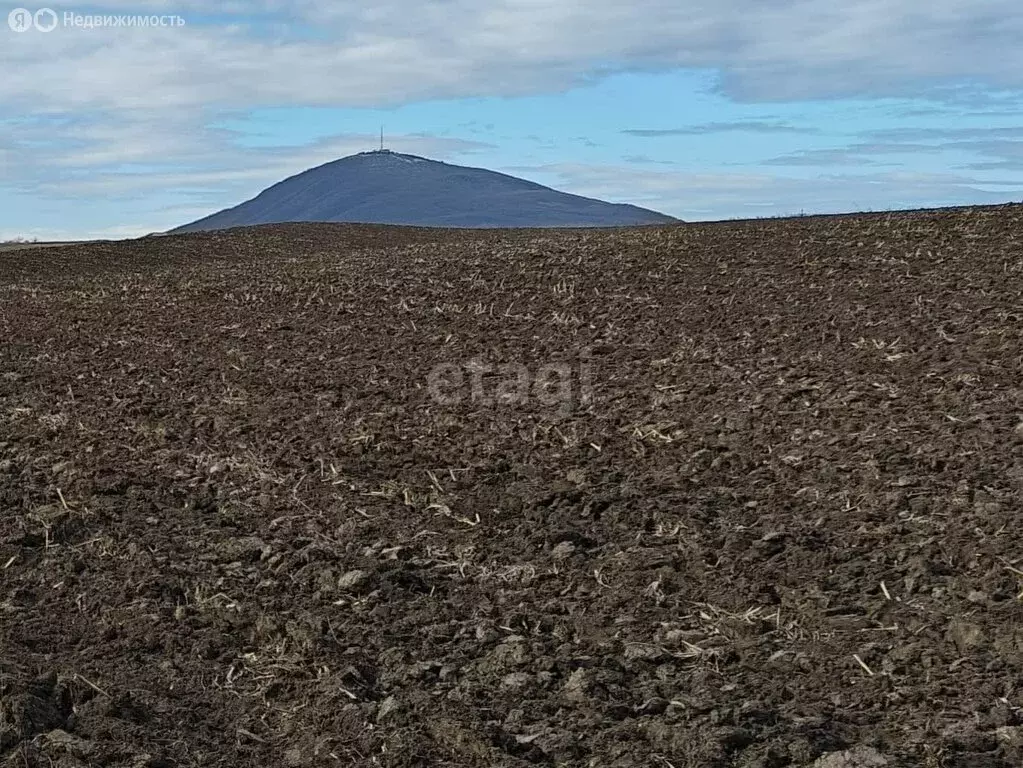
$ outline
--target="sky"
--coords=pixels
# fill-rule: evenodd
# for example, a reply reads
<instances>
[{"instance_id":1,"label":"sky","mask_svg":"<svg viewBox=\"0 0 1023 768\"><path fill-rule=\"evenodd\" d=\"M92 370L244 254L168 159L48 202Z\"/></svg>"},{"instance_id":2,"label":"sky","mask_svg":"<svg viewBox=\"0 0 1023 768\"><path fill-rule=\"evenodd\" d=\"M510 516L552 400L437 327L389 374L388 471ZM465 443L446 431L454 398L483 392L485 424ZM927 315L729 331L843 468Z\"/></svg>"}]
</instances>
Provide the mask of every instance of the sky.
<instances>
[{"instance_id":1,"label":"sky","mask_svg":"<svg viewBox=\"0 0 1023 768\"><path fill-rule=\"evenodd\" d=\"M378 0L366 4L337 0L182 0L107 0L97 4L22 8L50 31L25 24L14 4L0 12L0 239L130 237L172 228L250 198L269 185L315 165L378 146L381 125L387 147L395 151L510 173L572 193L646 206L689 221L1021 201L1023 195L1023 5L1017 0L678 0ZM145 27L131 18L152 16L163 20Z\"/></svg>"}]
</instances>

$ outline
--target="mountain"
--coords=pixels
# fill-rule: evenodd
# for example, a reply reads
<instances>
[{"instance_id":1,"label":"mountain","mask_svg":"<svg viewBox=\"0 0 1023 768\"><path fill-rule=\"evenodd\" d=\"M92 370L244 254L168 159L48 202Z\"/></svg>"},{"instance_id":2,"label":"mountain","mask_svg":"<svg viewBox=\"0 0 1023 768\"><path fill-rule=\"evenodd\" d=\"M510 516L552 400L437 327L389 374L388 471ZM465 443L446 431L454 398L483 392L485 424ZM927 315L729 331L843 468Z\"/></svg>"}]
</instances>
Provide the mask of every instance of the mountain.
<instances>
[{"instance_id":1,"label":"mountain","mask_svg":"<svg viewBox=\"0 0 1023 768\"><path fill-rule=\"evenodd\" d=\"M277 183L250 200L171 231L177 233L296 221L373 223L466 228L512 227L602 227L673 223L677 219L632 205L611 203L564 193L515 177L483 169L455 165L386 150L358 153L308 170Z\"/></svg>"}]
</instances>

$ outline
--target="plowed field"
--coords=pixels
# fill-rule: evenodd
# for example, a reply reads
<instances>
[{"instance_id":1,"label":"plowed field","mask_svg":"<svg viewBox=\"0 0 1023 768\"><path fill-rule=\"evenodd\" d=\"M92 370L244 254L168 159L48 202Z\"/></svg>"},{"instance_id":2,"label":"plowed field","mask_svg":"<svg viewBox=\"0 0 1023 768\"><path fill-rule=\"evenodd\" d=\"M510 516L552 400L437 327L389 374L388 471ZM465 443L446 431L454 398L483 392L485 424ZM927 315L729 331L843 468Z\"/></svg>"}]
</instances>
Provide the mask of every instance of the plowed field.
<instances>
[{"instance_id":1,"label":"plowed field","mask_svg":"<svg viewBox=\"0 0 1023 768\"><path fill-rule=\"evenodd\" d=\"M464 232L333 225L295 225L0 253L0 766L609 766L870 768L881 765L1010 768L1023 760L1023 208L1010 207L711 224L617 231Z\"/></svg>"}]
</instances>

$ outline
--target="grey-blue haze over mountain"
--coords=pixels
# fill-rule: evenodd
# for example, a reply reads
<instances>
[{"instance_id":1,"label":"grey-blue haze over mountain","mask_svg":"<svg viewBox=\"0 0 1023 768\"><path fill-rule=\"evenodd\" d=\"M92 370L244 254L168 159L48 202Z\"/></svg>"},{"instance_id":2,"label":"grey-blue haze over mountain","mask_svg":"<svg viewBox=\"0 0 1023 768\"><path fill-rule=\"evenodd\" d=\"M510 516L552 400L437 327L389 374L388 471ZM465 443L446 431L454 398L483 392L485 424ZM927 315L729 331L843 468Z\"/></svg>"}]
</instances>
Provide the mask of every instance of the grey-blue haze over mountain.
<instances>
[{"instance_id":1,"label":"grey-blue haze over mountain","mask_svg":"<svg viewBox=\"0 0 1023 768\"><path fill-rule=\"evenodd\" d=\"M177 233L286 222L350 222L462 228L532 227L600 227L669 224L678 219L633 205L617 204L561 192L539 184L489 170L455 165L385 150L360 153L315 167L279 182L248 201L173 230Z\"/></svg>"}]
</instances>

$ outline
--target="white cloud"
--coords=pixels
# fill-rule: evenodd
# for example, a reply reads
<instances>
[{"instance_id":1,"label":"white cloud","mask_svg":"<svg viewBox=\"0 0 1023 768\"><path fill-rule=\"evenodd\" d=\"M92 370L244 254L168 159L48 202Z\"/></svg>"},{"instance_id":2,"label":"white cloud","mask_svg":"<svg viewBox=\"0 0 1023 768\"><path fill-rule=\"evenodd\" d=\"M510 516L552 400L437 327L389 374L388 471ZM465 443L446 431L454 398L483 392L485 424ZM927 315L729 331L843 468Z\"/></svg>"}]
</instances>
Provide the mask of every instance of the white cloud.
<instances>
[{"instance_id":1,"label":"white cloud","mask_svg":"<svg viewBox=\"0 0 1023 768\"><path fill-rule=\"evenodd\" d=\"M157 111L140 111L122 116L110 113L68 122L42 120L0 125L0 142L14 148L0 155L6 160L0 168L0 181L53 197L130 196L149 191L193 191L234 186L253 193L280 179L319 164L372 147L377 137L367 134L348 134L330 137L299 146L247 148L237 145L233 132L208 126L194 115L170 115ZM425 135L390 135L387 142L394 150L440 158L467 153L490 146L481 142Z\"/></svg>"},{"instance_id":2,"label":"white cloud","mask_svg":"<svg viewBox=\"0 0 1023 768\"><path fill-rule=\"evenodd\" d=\"M952 173L922 173L898 171L862 175L826 174L795 178L762 173L683 173L625 166L573 164L553 164L511 169L519 173L552 179L563 189L576 194L644 205L687 220L707 220L749 216L774 216L807 213L833 213L847 211L900 209L983 202L998 203L1010 198L1023 199L1023 184L1015 181L980 181L971 177ZM628 200L620 197L627 190Z\"/></svg>"},{"instance_id":3,"label":"white cloud","mask_svg":"<svg viewBox=\"0 0 1023 768\"><path fill-rule=\"evenodd\" d=\"M501 0L483 4L466 0L382 0L367 7L314 0L292 3L268 1L253 4L106 0L111 12L178 12L195 20L181 29L58 29L51 33L4 34L2 60L21 75L0 82L0 101L59 111L73 108L248 107L258 104L320 104L358 106L427 98L522 93L566 88L600 72L636 68L687 66L720 70L725 90L741 98L762 100L908 92L923 81L972 80L1015 89L1023 86L1023 12L1016 0L860 0L827 6L813 0L766 2L759 0L650 0L628 3L587 0ZM251 13L291 14L296 21L267 30L250 26ZM237 14L237 24L205 24L203 13Z\"/></svg>"}]
</instances>

